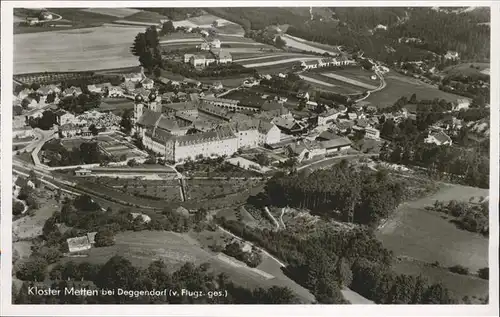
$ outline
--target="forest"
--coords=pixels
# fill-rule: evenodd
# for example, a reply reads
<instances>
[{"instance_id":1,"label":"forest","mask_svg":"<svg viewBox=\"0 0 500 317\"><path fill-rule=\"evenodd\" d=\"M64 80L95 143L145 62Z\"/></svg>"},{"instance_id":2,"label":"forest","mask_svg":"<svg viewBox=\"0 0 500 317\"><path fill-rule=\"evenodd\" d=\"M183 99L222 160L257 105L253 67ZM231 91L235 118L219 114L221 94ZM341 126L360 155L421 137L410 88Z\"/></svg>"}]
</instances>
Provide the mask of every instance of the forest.
<instances>
[{"instance_id":1,"label":"forest","mask_svg":"<svg viewBox=\"0 0 500 317\"><path fill-rule=\"evenodd\" d=\"M429 8L412 8L407 10L400 8L335 8L336 22L315 20L304 23L292 23L286 33L309 40L332 45L342 45L355 50L361 50L368 56L387 63L391 63L403 60L412 60L416 61L434 58L434 54L443 55L449 50L458 52L461 59L482 61L489 60L490 26L477 24L485 21L483 16L478 16L468 13L452 14L436 11ZM398 39L403 37L420 39L423 43L399 43ZM372 30L379 24L386 26L387 30L382 29Z\"/></svg>"},{"instance_id":2,"label":"forest","mask_svg":"<svg viewBox=\"0 0 500 317\"><path fill-rule=\"evenodd\" d=\"M377 225L380 220L388 217L404 199L408 198L409 192L405 190L407 186L404 180L396 179L384 170L375 172L369 169L360 169L355 166L351 166L344 161L328 169L318 170L311 173L299 172L288 175L278 174L269 180L266 186L266 193L265 202L279 207L290 206L310 209L324 216L350 222L371 226Z\"/></svg>"}]
</instances>

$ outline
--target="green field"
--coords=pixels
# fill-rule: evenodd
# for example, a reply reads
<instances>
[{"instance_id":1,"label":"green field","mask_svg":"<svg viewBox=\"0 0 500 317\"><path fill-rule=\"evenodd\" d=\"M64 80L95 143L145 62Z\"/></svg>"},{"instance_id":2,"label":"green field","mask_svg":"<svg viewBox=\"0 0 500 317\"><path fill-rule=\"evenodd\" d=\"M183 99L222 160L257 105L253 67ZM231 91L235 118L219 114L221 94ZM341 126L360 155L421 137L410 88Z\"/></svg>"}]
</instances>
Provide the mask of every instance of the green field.
<instances>
[{"instance_id":1,"label":"green field","mask_svg":"<svg viewBox=\"0 0 500 317\"><path fill-rule=\"evenodd\" d=\"M125 17L124 20L126 21L154 23L160 23L161 20L169 20L169 18L155 12L147 11L141 11L134 14Z\"/></svg>"},{"instance_id":2,"label":"green field","mask_svg":"<svg viewBox=\"0 0 500 317\"><path fill-rule=\"evenodd\" d=\"M387 86L382 90L372 94L365 100L370 102L375 106L382 108L392 106L400 97L405 96L409 98L414 92L418 99L432 99L437 98L444 99L451 102L464 97L441 91L438 88L422 82L415 79L391 72L384 76Z\"/></svg>"},{"instance_id":3,"label":"green field","mask_svg":"<svg viewBox=\"0 0 500 317\"><path fill-rule=\"evenodd\" d=\"M341 68L335 69L331 71L326 71L324 72L337 74L339 75L353 79L369 85L379 86L379 81L378 77L376 80L371 79L371 76L375 75L373 71L368 71L360 67L347 67L345 68Z\"/></svg>"},{"instance_id":4,"label":"green field","mask_svg":"<svg viewBox=\"0 0 500 317\"><path fill-rule=\"evenodd\" d=\"M359 94L366 90L360 87L332 78L313 72L303 73L304 80L313 86L323 90L329 91L341 94Z\"/></svg>"},{"instance_id":5,"label":"green field","mask_svg":"<svg viewBox=\"0 0 500 317\"><path fill-rule=\"evenodd\" d=\"M103 98L103 99L99 107L102 111L117 111L121 113L125 110L134 108L134 104L132 101L125 98Z\"/></svg>"},{"instance_id":6,"label":"green field","mask_svg":"<svg viewBox=\"0 0 500 317\"><path fill-rule=\"evenodd\" d=\"M468 296L474 302L474 297L479 298L483 298L487 296L489 292L489 288L488 281L474 276L466 275L462 275L450 272L448 269L439 267L434 267L418 261L399 261L393 265L395 272L402 274L416 275L420 274L426 278L431 283L441 283L452 292L454 297L461 300L464 296Z\"/></svg>"},{"instance_id":7,"label":"green field","mask_svg":"<svg viewBox=\"0 0 500 317\"><path fill-rule=\"evenodd\" d=\"M426 210L425 207L433 204L435 200L444 201L454 200L468 201L470 197L488 196L488 190L457 185L444 185L437 193L421 199L403 204L389 220L379 228L376 234L386 248L394 252L395 256L400 256L415 261L429 264L437 261L441 267L445 268L456 265L461 265L468 268L473 274L479 269L488 266L488 239L481 235L460 229L443 215L433 211ZM429 269L425 266L412 264L410 267L408 263L405 267L405 273L423 274L430 272L430 279L440 275L435 273L436 269ZM473 280L470 290L476 290L478 282ZM469 285L463 284L464 291L468 291ZM461 287L454 287L455 291ZM415 270L410 270L412 266Z\"/></svg>"},{"instance_id":8,"label":"green field","mask_svg":"<svg viewBox=\"0 0 500 317\"><path fill-rule=\"evenodd\" d=\"M447 75L454 75L459 74L467 76L475 76L480 75L484 76L485 75L480 72L482 71L490 68L490 63L461 63L461 64L450 66L444 69L443 73Z\"/></svg>"}]
</instances>

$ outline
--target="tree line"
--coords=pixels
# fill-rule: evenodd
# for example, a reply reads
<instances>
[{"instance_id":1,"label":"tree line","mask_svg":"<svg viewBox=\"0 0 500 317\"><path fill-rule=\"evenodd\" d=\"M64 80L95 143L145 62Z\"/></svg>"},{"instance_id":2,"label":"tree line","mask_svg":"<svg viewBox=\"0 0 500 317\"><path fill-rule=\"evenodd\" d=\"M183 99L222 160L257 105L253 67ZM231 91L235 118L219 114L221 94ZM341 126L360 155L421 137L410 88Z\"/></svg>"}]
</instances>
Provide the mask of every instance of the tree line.
<instances>
[{"instance_id":1,"label":"tree line","mask_svg":"<svg viewBox=\"0 0 500 317\"><path fill-rule=\"evenodd\" d=\"M178 269L174 271L169 270L166 264L160 260L154 261L144 269L136 267L127 259L121 256L115 255L102 265L86 262L76 263L71 261L55 265L47 277L40 274L36 276L38 281L45 282L24 282L19 292L13 294L15 304L295 304L300 302L295 294L288 288L276 286L252 289L240 286L230 280L229 276L224 273L216 273L207 262L198 266L189 262L184 264ZM73 288L77 289L84 288L91 290L98 290L98 296L83 296L69 295L62 291L58 296L50 296L28 295L28 289L32 286L51 287L55 289ZM118 295L117 290L121 288L128 291L153 290L171 290L179 292L179 296L172 296L168 293L162 296L149 295L143 296L134 296ZM181 295L181 290L197 291L206 295L195 296L198 294ZM100 294L100 289L115 290L114 296Z\"/></svg>"},{"instance_id":2,"label":"tree line","mask_svg":"<svg viewBox=\"0 0 500 317\"><path fill-rule=\"evenodd\" d=\"M431 209L440 212L450 215L455 218L454 221L459 227L471 232L476 232L488 236L489 234L489 206L487 201L477 204L469 202L463 202L452 200L447 203L439 201L435 201L435 202Z\"/></svg>"}]
</instances>

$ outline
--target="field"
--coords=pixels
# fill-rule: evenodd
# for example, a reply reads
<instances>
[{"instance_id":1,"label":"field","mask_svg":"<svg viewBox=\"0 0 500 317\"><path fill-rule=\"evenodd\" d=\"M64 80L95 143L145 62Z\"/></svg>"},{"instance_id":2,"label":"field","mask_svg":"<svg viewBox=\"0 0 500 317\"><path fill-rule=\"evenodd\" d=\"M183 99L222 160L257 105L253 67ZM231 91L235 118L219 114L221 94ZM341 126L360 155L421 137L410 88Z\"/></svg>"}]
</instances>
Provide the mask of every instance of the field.
<instances>
[{"instance_id":1,"label":"field","mask_svg":"<svg viewBox=\"0 0 500 317\"><path fill-rule=\"evenodd\" d=\"M99 144L106 154L119 158L124 155L126 158L137 157L142 157L145 155L134 146L118 134L111 134L109 135L101 135L92 139L99 141ZM87 138L73 138L69 139L64 139L60 142L67 150L71 151L75 147L79 147L79 145L90 140Z\"/></svg>"},{"instance_id":2,"label":"field","mask_svg":"<svg viewBox=\"0 0 500 317\"><path fill-rule=\"evenodd\" d=\"M340 67L328 72L355 80L368 85L374 86L378 86L380 81L378 78L374 80L370 77L374 75L374 72L365 70L360 67Z\"/></svg>"},{"instance_id":3,"label":"field","mask_svg":"<svg viewBox=\"0 0 500 317\"><path fill-rule=\"evenodd\" d=\"M461 64L450 66L444 69L443 73L447 75L459 75L459 74L467 76L475 76L480 75L489 74L490 63L462 63Z\"/></svg>"},{"instance_id":4,"label":"field","mask_svg":"<svg viewBox=\"0 0 500 317\"><path fill-rule=\"evenodd\" d=\"M186 195L188 200L197 200L208 199L214 197L221 197L226 195L243 191L256 185L262 181L258 180L251 180L237 179L221 180L199 179L192 179L186 181Z\"/></svg>"},{"instance_id":5,"label":"field","mask_svg":"<svg viewBox=\"0 0 500 317\"><path fill-rule=\"evenodd\" d=\"M63 72L120 68L138 65L138 59L130 53L130 46L138 32L143 31L144 27L101 26L82 30L62 30L39 33L18 34L14 36L14 74L50 72Z\"/></svg>"},{"instance_id":6,"label":"field","mask_svg":"<svg viewBox=\"0 0 500 317\"><path fill-rule=\"evenodd\" d=\"M322 73L321 75L326 77L335 79L336 80L344 82L351 85L358 86L362 88L370 90L373 90L378 87L371 84L367 84L355 79L347 77L337 74L333 72L328 72L326 73Z\"/></svg>"},{"instance_id":7,"label":"field","mask_svg":"<svg viewBox=\"0 0 500 317\"><path fill-rule=\"evenodd\" d=\"M321 54L328 53L334 55L339 54L340 50L336 47L326 45L312 42L302 39L288 35L285 35L281 38L286 41L287 45L288 46L299 50L316 52Z\"/></svg>"},{"instance_id":8,"label":"field","mask_svg":"<svg viewBox=\"0 0 500 317\"><path fill-rule=\"evenodd\" d=\"M163 200L173 202L181 201L179 181L177 180L151 180L129 179L118 179L110 177L100 177L94 181L118 191L121 191L131 196L136 196L158 200Z\"/></svg>"},{"instance_id":9,"label":"field","mask_svg":"<svg viewBox=\"0 0 500 317\"><path fill-rule=\"evenodd\" d=\"M255 60L252 60L241 63L244 67L259 68L269 66L279 65L280 64L296 64L301 61L304 61L317 59L317 57L303 57L299 56L293 57L274 56L272 57Z\"/></svg>"},{"instance_id":10,"label":"field","mask_svg":"<svg viewBox=\"0 0 500 317\"><path fill-rule=\"evenodd\" d=\"M128 16L127 16L123 19L126 21L153 23L159 24L161 20L169 20L168 17L162 15L155 12L147 11L140 11Z\"/></svg>"},{"instance_id":11,"label":"field","mask_svg":"<svg viewBox=\"0 0 500 317\"><path fill-rule=\"evenodd\" d=\"M432 99L437 98L444 99L448 101L455 101L458 99L463 97L438 90L438 88L422 82L415 79L398 74L393 73L389 73L384 76L387 85L385 88L370 95L366 100L376 107L384 108L393 105L400 97L405 96L409 98L414 92L418 99Z\"/></svg>"},{"instance_id":12,"label":"field","mask_svg":"<svg viewBox=\"0 0 500 317\"><path fill-rule=\"evenodd\" d=\"M488 281L474 276L462 275L450 272L447 268L435 267L419 261L411 261L403 260L393 264L393 266L396 272L400 274L421 274L426 277L430 283L441 283L451 291L456 298L461 299L465 296L467 296L472 299L472 297L487 297L489 288Z\"/></svg>"},{"instance_id":13,"label":"field","mask_svg":"<svg viewBox=\"0 0 500 317\"><path fill-rule=\"evenodd\" d=\"M49 23L61 29L63 28L67 30L70 29L94 27L100 26L106 23L112 22L116 17L106 14L101 14L97 12L87 11L82 9L72 8L49 8L48 10L53 13L61 16L61 19ZM17 23L14 23L14 34L50 32L54 31L53 27L36 26L36 27L21 26ZM24 20L25 16L32 16L37 14L40 10L23 9L17 7L14 11L14 21Z\"/></svg>"},{"instance_id":14,"label":"field","mask_svg":"<svg viewBox=\"0 0 500 317\"><path fill-rule=\"evenodd\" d=\"M71 260L75 262L88 262L102 264L114 255L122 255L131 261L133 265L145 268L154 260L162 260L171 269L177 269L186 262L192 262L197 265L204 263L209 263L212 270L216 273L225 273L229 275L230 279L236 283L250 288L263 287L267 288L274 285L285 286L296 286L292 289L300 289L300 287L284 276L269 279L269 274L259 273L260 265L256 270L242 265L238 262L227 257L204 250L198 242L187 234L181 234L165 231L149 231L129 232L118 233L115 237L116 245L108 247L94 248L86 252L89 257L78 257L64 259L67 261ZM267 266L276 270L274 262L267 264L267 256L260 266ZM300 298L311 300L311 296L304 297L308 292L303 289L299 294Z\"/></svg>"},{"instance_id":15,"label":"field","mask_svg":"<svg viewBox=\"0 0 500 317\"><path fill-rule=\"evenodd\" d=\"M118 18L123 18L137 13L141 11L141 10L126 8L87 8L80 11L90 12L99 14L104 15L106 15Z\"/></svg>"},{"instance_id":16,"label":"field","mask_svg":"<svg viewBox=\"0 0 500 317\"><path fill-rule=\"evenodd\" d=\"M409 202L401 206L394 216L378 229L377 236L388 249L394 252L394 254L417 262L432 263L436 261L444 268L456 265L461 265L468 268L473 274L479 269L488 266L488 240L481 235L459 229L444 216L436 212L425 210L426 206L432 205L435 200L448 201L452 199L466 201L471 197L488 196L488 190L457 185L443 185L442 189L435 194L418 200ZM417 274L425 274L429 272L428 266L412 264L413 270L408 269L409 263L404 270ZM469 288L469 285L463 285L464 291Z\"/></svg>"},{"instance_id":17,"label":"field","mask_svg":"<svg viewBox=\"0 0 500 317\"><path fill-rule=\"evenodd\" d=\"M323 90L331 91L336 93L345 94L358 94L363 92L364 90L357 86L319 74L312 72L308 73L305 73L305 75L299 75L302 79L310 83L314 86Z\"/></svg>"}]
</instances>

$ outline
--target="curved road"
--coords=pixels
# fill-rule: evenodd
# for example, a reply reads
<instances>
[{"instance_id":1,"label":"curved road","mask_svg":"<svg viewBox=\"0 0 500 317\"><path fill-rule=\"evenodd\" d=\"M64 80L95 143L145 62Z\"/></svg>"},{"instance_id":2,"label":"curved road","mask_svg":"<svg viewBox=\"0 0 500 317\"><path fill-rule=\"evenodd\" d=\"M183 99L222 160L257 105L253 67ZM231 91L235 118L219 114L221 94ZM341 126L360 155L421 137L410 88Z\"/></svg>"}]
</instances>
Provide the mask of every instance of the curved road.
<instances>
[{"instance_id":1,"label":"curved road","mask_svg":"<svg viewBox=\"0 0 500 317\"><path fill-rule=\"evenodd\" d=\"M367 91L367 95L355 101L355 102L359 102L364 100L369 97L371 93L374 93L379 91L385 88L386 87L386 83L384 78L381 72L377 70L375 70L375 73L379 78L381 82L379 86L376 89Z\"/></svg>"}]
</instances>

